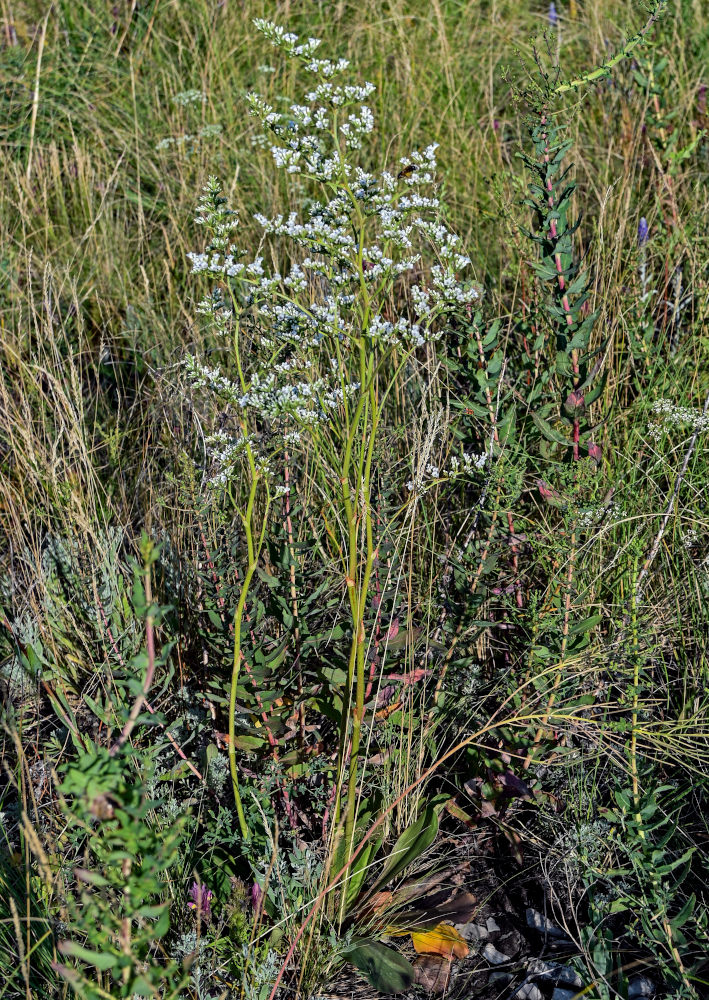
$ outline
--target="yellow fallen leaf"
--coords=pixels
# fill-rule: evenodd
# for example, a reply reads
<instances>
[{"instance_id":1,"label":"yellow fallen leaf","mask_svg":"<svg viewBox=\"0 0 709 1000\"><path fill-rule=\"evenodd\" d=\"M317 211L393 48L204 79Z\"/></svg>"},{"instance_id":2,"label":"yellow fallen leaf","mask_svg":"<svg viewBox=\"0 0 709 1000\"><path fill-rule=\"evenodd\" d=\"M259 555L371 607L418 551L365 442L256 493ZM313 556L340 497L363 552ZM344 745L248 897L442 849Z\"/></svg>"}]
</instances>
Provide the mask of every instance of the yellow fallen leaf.
<instances>
[{"instance_id":1,"label":"yellow fallen leaf","mask_svg":"<svg viewBox=\"0 0 709 1000\"><path fill-rule=\"evenodd\" d=\"M450 960L454 958L461 959L468 955L468 945L456 929L451 925L440 923L431 930L417 932L411 931L412 941L416 952L420 954L434 954L444 956Z\"/></svg>"}]
</instances>

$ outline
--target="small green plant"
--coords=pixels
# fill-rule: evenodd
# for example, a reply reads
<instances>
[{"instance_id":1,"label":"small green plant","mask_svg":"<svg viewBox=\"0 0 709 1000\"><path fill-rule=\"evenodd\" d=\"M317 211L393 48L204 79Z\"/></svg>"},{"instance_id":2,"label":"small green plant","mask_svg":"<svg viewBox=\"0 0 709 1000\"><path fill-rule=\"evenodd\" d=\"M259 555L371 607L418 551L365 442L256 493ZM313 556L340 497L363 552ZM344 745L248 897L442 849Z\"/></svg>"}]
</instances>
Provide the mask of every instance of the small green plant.
<instances>
[{"instance_id":1,"label":"small green plant","mask_svg":"<svg viewBox=\"0 0 709 1000\"><path fill-rule=\"evenodd\" d=\"M67 827L64 835L63 890L66 902L66 930L56 946L67 962L56 969L80 997L155 995L178 996L186 981L185 970L166 954L163 943L170 929L170 899L165 897L169 877L177 867L185 843L187 816L177 817L168 827L160 828L152 818L159 801L148 797L146 789L152 765L150 758L124 746L117 754L95 747L66 766L59 790L64 798Z\"/></svg>"},{"instance_id":2,"label":"small green plant","mask_svg":"<svg viewBox=\"0 0 709 1000\"><path fill-rule=\"evenodd\" d=\"M608 984L610 978L622 994L628 985L628 973L624 971L624 956L616 941L622 935L654 955L665 984L679 991L674 995L695 998L701 997L703 961L701 957L707 946L709 913L693 892L688 895L682 887L691 869L695 846L683 844L678 825L684 795L671 786L660 786L649 791L638 800L632 788L616 790L614 806L599 809L605 825L604 852L612 858L611 868L597 863L587 865L583 871L588 907L588 920L580 929L585 953L600 997L613 996Z\"/></svg>"}]
</instances>

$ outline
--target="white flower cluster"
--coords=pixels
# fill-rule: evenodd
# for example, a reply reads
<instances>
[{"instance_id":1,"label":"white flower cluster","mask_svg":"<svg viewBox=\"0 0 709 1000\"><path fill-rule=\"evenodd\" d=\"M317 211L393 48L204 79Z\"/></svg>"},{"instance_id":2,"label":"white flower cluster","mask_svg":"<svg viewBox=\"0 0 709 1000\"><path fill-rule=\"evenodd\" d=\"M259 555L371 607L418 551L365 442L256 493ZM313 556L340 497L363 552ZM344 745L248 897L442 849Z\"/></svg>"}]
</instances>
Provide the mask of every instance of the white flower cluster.
<instances>
[{"instance_id":1,"label":"white flower cluster","mask_svg":"<svg viewBox=\"0 0 709 1000\"><path fill-rule=\"evenodd\" d=\"M181 106L185 106L196 103L204 103L207 99L207 95L202 90L188 90L178 93L172 98L173 102Z\"/></svg>"},{"instance_id":2,"label":"white flower cluster","mask_svg":"<svg viewBox=\"0 0 709 1000\"><path fill-rule=\"evenodd\" d=\"M205 444L210 452L210 457L217 463L221 465L226 465L233 462L235 458L245 450L247 442L253 442L253 436L247 437L232 438L225 431L219 431L205 439Z\"/></svg>"},{"instance_id":3,"label":"white flower cluster","mask_svg":"<svg viewBox=\"0 0 709 1000\"><path fill-rule=\"evenodd\" d=\"M476 456L464 453L461 458L451 455L449 467L443 471L437 466L432 463L428 463L423 474L419 473L414 480L410 480L406 485L408 491L420 496L428 486L439 480L450 481L462 477L468 477L482 470L486 463L488 456L484 453Z\"/></svg>"},{"instance_id":4,"label":"white flower cluster","mask_svg":"<svg viewBox=\"0 0 709 1000\"><path fill-rule=\"evenodd\" d=\"M343 249L355 249L355 239L345 223L335 224L323 214L318 214L311 209L311 219L304 223L298 222L296 213L291 213L286 221L281 214L270 220L260 213L255 215L256 221L263 226L265 232L281 236L287 236L299 245L329 256L336 254Z\"/></svg>"},{"instance_id":5,"label":"white flower cluster","mask_svg":"<svg viewBox=\"0 0 709 1000\"><path fill-rule=\"evenodd\" d=\"M334 108L343 107L347 105L367 100L376 90L375 84L368 82L362 85L353 85L335 86L328 81L320 83L315 89L306 93L306 98L310 103L319 102L330 105Z\"/></svg>"},{"instance_id":6,"label":"white flower cluster","mask_svg":"<svg viewBox=\"0 0 709 1000\"><path fill-rule=\"evenodd\" d=\"M306 248L347 263L354 272L354 242L352 234L358 212L379 222L379 234L361 254L365 279L374 283L412 268L419 255L411 255L407 261L396 261L392 251L411 251L413 232L430 244L440 261L431 268L431 287L423 293L431 298L422 312L430 317L477 300L480 292L468 282L461 281L457 273L470 264L470 259L458 250L459 239L442 224L416 213L434 211L440 206L437 198L416 189L435 184L436 142L401 159L398 176L384 170L378 175L366 172L348 160L347 151L360 148L363 138L374 130L374 114L364 102L374 90L374 85L335 85L326 78L305 96L305 104L293 103L281 114L254 92L247 96L251 112L278 141L270 147L276 165L289 173L305 173L318 180L336 183L340 190L328 203L312 205L309 219L301 222L293 212L285 221L282 215L269 219L262 215L255 216L267 233L287 236ZM297 36L260 19L254 23L275 44L290 54L300 54ZM322 77L328 75L333 64L322 60L311 60L307 67ZM357 109L346 117L340 110L336 123L332 111L356 105ZM336 64L338 72L346 67L346 60Z\"/></svg>"},{"instance_id":7,"label":"white flower cluster","mask_svg":"<svg viewBox=\"0 0 709 1000\"><path fill-rule=\"evenodd\" d=\"M487 461L488 456L485 452L478 455L471 455L464 453L460 459L456 455L450 457L450 467L447 474L452 477L463 475L471 475L478 471L482 470Z\"/></svg>"},{"instance_id":8,"label":"white flower cluster","mask_svg":"<svg viewBox=\"0 0 709 1000\"><path fill-rule=\"evenodd\" d=\"M258 18L253 21L256 28L263 33L266 38L271 41L273 45L281 48L290 55L309 59L321 43L321 39L311 38L305 43L297 44L299 36L288 32L281 26L262 18Z\"/></svg>"},{"instance_id":9,"label":"white flower cluster","mask_svg":"<svg viewBox=\"0 0 709 1000\"><path fill-rule=\"evenodd\" d=\"M361 148L363 136L373 131L374 125L374 117L372 112L366 105L362 105L359 114L350 114L347 121L341 124L339 128L340 133L345 136L347 148L356 149Z\"/></svg>"},{"instance_id":10,"label":"white flower cluster","mask_svg":"<svg viewBox=\"0 0 709 1000\"><path fill-rule=\"evenodd\" d=\"M212 477L206 482L209 489L216 490L225 487L234 474L239 459L246 449L248 443L254 444L254 436L232 438L222 430L204 439L208 449L210 458L216 470Z\"/></svg>"},{"instance_id":11,"label":"white flower cluster","mask_svg":"<svg viewBox=\"0 0 709 1000\"><path fill-rule=\"evenodd\" d=\"M221 332L237 335L247 348L238 360L238 385L219 370L187 357L184 364L191 385L212 391L243 420L248 410L260 444L270 451L297 444L304 429L331 420L334 413L362 392L359 359L350 372L354 352L413 351L444 336L447 315L478 297L478 290L457 275L471 263L461 251L458 237L438 220L439 201L435 195L436 143L401 159L399 171L365 172L352 157L375 127L374 115L366 102L375 89L373 84L353 85L334 79L347 69L347 60L315 59L318 39L304 40L263 18L254 22L266 37L317 78L301 102L269 103L256 93L247 95L250 113L262 123L277 167L322 185L320 198L309 197L303 214L254 215L268 237L286 237L302 254L287 272L268 267L262 255L249 258L234 242L240 219L228 206L216 177L209 177L194 220L210 234L205 248L187 255L194 273L212 276L219 280L197 308ZM210 438L211 460L219 468L212 485L223 487L238 464L243 449L256 456L255 439ZM484 466L486 455L451 459L450 468L442 472L425 454L421 463L421 477L434 480L472 474ZM408 305L393 316L385 310L395 280L417 269L417 280L407 287ZM257 456L260 471L268 471L268 455ZM427 270L421 262L424 249L434 262Z\"/></svg>"},{"instance_id":12,"label":"white flower cluster","mask_svg":"<svg viewBox=\"0 0 709 1000\"><path fill-rule=\"evenodd\" d=\"M230 240L231 234L239 225L238 214L227 206L226 201L221 195L221 187L218 180L215 176L210 176L197 207L197 215L194 220L197 224L205 226L212 234L210 245L210 250L218 250L232 256L238 255L243 256L243 251L240 255L237 247ZM192 260L195 254L186 255Z\"/></svg>"},{"instance_id":13,"label":"white flower cluster","mask_svg":"<svg viewBox=\"0 0 709 1000\"><path fill-rule=\"evenodd\" d=\"M692 528L687 530L682 537L682 543L684 547L688 551L699 543L700 539L700 536L697 530Z\"/></svg>"},{"instance_id":14,"label":"white flower cluster","mask_svg":"<svg viewBox=\"0 0 709 1000\"><path fill-rule=\"evenodd\" d=\"M197 273L208 271L230 277L235 277L244 270L245 265L235 260L233 254L227 254L222 261L219 252L213 252L212 254L202 253L188 252L186 256L192 261L192 273Z\"/></svg>"},{"instance_id":15,"label":"white flower cluster","mask_svg":"<svg viewBox=\"0 0 709 1000\"><path fill-rule=\"evenodd\" d=\"M395 323L385 320L378 314L370 322L367 333L374 340L380 340L386 344L409 345L416 347L424 345L427 338L422 335L421 327L417 324L413 324L405 317L399 317Z\"/></svg>"},{"instance_id":16,"label":"white flower cluster","mask_svg":"<svg viewBox=\"0 0 709 1000\"><path fill-rule=\"evenodd\" d=\"M336 379L321 378L295 383L282 383L281 376L290 369L280 365L263 377L256 372L252 377L248 390L236 401L241 408L252 407L263 417L271 421L292 418L301 425L310 425L327 420L331 412L359 391L360 383L338 384ZM293 365L291 371L299 366Z\"/></svg>"},{"instance_id":17,"label":"white flower cluster","mask_svg":"<svg viewBox=\"0 0 709 1000\"><path fill-rule=\"evenodd\" d=\"M193 146L201 139L209 139L218 137L222 131L222 126L216 123L203 125L196 134L184 134L180 136L172 137L165 137L157 143L155 149L159 151L166 149L173 145L177 147Z\"/></svg>"},{"instance_id":18,"label":"white flower cluster","mask_svg":"<svg viewBox=\"0 0 709 1000\"><path fill-rule=\"evenodd\" d=\"M422 152L414 151L409 156L400 158L401 168L399 176L404 178L407 185L412 186L424 184L432 184L435 180L436 159L435 152L439 144L434 142Z\"/></svg>"},{"instance_id":19,"label":"white flower cluster","mask_svg":"<svg viewBox=\"0 0 709 1000\"><path fill-rule=\"evenodd\" d=\"M207 388L225 402L238 405L242 394L240 388L223 375L218 367L209 368L190 355L186 355L183 361L183 365L186 371L188 382L195 388Z\"/></svg>"},{"instance_id":20,"label":"white flower cluster","mask_svg":"<svg viewBox=\"0 0 709 1000\"><path fill-rule=\"evenodd\" d=\"M590 507L580 512L577 517L576 522L576 530L579 532L586 531L590 531L604 523L608 525L619 523L626 515L624 509L618 504L614 502L608 504Z\"/></svg>"},{"instance_id":21,"label":"white flower cluster","mask_svg":"<svg viewBox=\"0 0 709 1000\"><path fill-rule=\"evenodd\" d=\"M651 424L648 430L651 437L657 441L662 437L663 432L673 426L689 426L691 433L697 432L702 433L709 429L709 413L704 413L699 409L676 404L665 398L661 398L653 404L652 411L659 419L659 423Z\"/></svg>"}]
</instances>

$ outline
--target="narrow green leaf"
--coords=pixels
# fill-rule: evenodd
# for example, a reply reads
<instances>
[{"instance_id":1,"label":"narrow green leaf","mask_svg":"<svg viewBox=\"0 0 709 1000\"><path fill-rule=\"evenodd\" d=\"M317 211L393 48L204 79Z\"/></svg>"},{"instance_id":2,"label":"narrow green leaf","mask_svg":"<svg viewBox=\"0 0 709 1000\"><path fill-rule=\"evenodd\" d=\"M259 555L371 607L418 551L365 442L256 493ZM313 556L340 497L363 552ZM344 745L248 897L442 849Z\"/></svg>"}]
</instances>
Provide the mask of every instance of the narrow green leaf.
<instances>
[{"instance_id":1,"label":"narrow green leaf","mask_svg":"<svg viewBox=\"0 0 709 1000\"><path fill-rule=\"evenodd\" d=\"M347 881L346 898L346 906L350 906L357 897L365 877L367 869L367 865L372 855L374 844L370 842L357 858L350 868L350 876Z\"/></svg>"},{"instance_id":2,"label":"narrow green leaf","mask_svg":"<svg viewBox=\"0 0 709 1000\"><path fill-rule=\"evenodd\" d=\"M580 633L588 632L602 621L602 615L596 614L589 617L576 624L569 629L569 635L576 635Z\"/></svg>"},{"instance_id":3,"label":"narrow green leaf","mask_svg":"<svg viewBox=\"0 0 709 1000\"><path fill-rule=\"evenodd\" d=\"M429 805L414 824L405 830L398 839L391 853L390 858L372 891L384 885L406 868L427 849L434 840L438 831L438 815Z\"/></svg>"}]
</instances>

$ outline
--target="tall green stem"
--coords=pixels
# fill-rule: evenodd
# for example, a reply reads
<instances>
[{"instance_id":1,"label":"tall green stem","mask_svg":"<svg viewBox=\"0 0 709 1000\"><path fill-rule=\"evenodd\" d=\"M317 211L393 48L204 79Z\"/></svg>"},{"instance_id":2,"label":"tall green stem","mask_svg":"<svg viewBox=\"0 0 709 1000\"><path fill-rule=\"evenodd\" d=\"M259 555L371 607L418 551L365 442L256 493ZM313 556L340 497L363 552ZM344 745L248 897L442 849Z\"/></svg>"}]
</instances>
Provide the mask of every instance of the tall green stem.
<instances>
[{"instance_id":1,"label":"tall green stem","mask_svg":"<svg viewBox=\"0 0 709 1000\"><path fill-rule=\"evenodd\" d=\"M365 678L364 647L364 617L369 586L374 560L374 553L371 511L371 469L380 412L377 403L373 374L373 359L370 355L368 376L370 405L372 414L372 421L367 448L365 467L362 479L366 545L366 556L364 569L357 599L356 644L356 692L349 774L345 838L347 853L351 853L353 846L356 806L358 759L364 708Z\"/></svg>"},{"instance_id":2,"label":"tall green stem","mask_svg":"<svg viewBox=\"0 0 709 1000\"><path fill-rule=\"evenodd\" d=\"M236 694L241 662L241 629L246 600L251 581L256 568L256 564L251 523L251 519L256 491L256 480L252 478L246 515L244 519L248 553L248 564L234 616L234 646L229 705L229 737L228 752L235 802L241 833L245 840L249 839L250 834L246 821L240 796L235 749L235 724Z\"/></svg>"}]
</instances>

